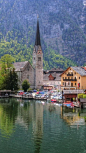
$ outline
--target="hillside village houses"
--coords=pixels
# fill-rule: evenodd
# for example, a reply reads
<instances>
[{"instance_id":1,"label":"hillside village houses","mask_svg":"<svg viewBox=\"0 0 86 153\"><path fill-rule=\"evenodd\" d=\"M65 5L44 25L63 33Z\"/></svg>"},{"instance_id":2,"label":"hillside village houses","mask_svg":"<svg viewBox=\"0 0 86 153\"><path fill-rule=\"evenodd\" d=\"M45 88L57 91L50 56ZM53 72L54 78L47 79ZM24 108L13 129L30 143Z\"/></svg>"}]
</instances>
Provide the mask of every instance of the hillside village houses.
<instances>
[{"instance_id":1,"label":"hillside village houses","mask_svg":"<svg viewBox=\"0 0 86 153\"><path fill-rule=\"evenodd\" d=\"M37 25L36 36L35 43L33 51L33 61L32 66L29 61L22 62L18 62L14 63L15 71L17 72L18 76L19 85L20 89L22 87L22 83L24 80L28 80L32 89L41 89L43 87L45 89L50 89L54 88L59 90L70 89L86 89L86 68L76 67L71 67L67 68L64 72L64 70L60 68L54 68L48 71L44 71L43 68L43 54L41 45L40 36L39 25L39 21L37 18Z\"/></svg>"}]
</instances>

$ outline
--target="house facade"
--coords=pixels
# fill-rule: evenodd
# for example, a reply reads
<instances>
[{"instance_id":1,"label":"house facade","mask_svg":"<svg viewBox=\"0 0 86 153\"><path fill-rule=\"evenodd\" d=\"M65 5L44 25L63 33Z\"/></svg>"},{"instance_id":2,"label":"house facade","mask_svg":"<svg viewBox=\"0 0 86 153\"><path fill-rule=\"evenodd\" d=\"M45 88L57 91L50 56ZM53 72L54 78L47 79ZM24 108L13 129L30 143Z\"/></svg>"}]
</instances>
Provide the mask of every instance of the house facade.
<instances>
[{"instance_id":1,"label":"house facade","mask_svg":"<svg viewBox=\"0 0 86 153\"><path fill-rule=\"evenodd\" d=\"M61 75L61 90L65 90L63 89L68 90L81 89L83 89L81 90L86 89L86 72L85 68L81 67L70 67L66 69Z\"/></svg>"},{"instance_id":2,"label":"house facade","mask_svg":"<svg viewBox=\"0 0 86 153\"><path fill-rule=\"evenodd\" d=\"M43 84L44 88L48 89L49 86L49 90L50 89L54 88L53 89L61 90L61 77L60 76L62 72L63 74L64 70L60 68L52 68L52 69L48 71L44 71L43 76Z\"/></svg>"}]
</instances>

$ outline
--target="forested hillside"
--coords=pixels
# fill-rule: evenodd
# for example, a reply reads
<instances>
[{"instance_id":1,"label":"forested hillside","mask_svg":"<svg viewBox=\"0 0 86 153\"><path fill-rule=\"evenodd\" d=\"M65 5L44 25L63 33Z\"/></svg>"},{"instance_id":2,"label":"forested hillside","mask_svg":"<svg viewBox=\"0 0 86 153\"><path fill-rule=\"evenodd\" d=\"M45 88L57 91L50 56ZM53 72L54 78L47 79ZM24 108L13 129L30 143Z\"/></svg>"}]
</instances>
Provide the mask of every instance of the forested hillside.
<instances>
[{"instance_id":1,"label":"forested hillside","mask_svg":"<svg viewBox=\"0 0 86 153\"><path fill-rule=\"evenodd\" d=\"M74 65L75 62L78 65L85 65L86 63L86 8L83 2L86 0L40 0L1 0L0 3L0 57L4 55L5 54L11 54L15 59L15 61L21 61L28 60L32 63L32 54L35 40L36 26L37 18L37 14L39 14L40 31L42 48L44 55L44 69L49 69L53 67L59 67L57 66L64 68L64 69L71 65ZM72 60L73 62L69 61Z\"/></svg>"}]
</instances>

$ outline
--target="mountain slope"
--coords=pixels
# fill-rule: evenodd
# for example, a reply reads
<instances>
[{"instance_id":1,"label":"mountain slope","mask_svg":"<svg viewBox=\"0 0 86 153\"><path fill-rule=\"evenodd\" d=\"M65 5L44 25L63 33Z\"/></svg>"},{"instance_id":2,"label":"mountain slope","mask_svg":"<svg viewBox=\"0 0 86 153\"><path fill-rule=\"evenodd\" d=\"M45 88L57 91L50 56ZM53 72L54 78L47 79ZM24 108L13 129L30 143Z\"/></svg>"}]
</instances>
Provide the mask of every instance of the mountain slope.
<instances>
[{"instance_id":1,"label":"mountain slope","mask_svg":"<svg viewBox=\"0 0 86 153\"><path fill-rule=\"evenodd\" d=\"M29 45L34 45L35 39L36 26L37 18L37 14L39 14L40 29L42 45L42 48L45 54L46 48L49 56L50 52L50 47L53 51L54 56L58 54L60 54L72 60L78 64L76 65L82 65L86 63L86 8L84 4L83 6L83 0L46 0L16 0L1 0L0 3L0 40L4 40L8 42L12 41L13 40L17 41L17 43L24 45L29 48L31 46ZM0 56L2 55L0 52Z\"/></svg>"}]
</instances>

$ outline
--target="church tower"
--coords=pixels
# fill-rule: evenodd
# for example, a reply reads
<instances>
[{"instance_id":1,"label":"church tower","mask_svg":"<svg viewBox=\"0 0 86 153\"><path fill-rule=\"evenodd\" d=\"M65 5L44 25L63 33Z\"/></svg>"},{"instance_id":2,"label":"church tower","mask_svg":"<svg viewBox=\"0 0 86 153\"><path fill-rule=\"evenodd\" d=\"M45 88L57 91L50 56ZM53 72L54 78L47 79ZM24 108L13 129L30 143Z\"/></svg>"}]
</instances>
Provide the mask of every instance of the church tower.
<instances>
[{"instance_id":1,"label":"church tower","mask_svg":"<svg viewBox=\"0 0 86 153\"><path fill-rule=\"evenodd\" d=\"M34 85L35 89L41 89L41 87L43 84L43 54L41 46L40 35L39 25L39 21L37 18L37 25L36 36L34 48L33 53L33 61L34 75Z\"/></svg>"}]
</instances>

